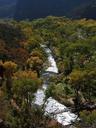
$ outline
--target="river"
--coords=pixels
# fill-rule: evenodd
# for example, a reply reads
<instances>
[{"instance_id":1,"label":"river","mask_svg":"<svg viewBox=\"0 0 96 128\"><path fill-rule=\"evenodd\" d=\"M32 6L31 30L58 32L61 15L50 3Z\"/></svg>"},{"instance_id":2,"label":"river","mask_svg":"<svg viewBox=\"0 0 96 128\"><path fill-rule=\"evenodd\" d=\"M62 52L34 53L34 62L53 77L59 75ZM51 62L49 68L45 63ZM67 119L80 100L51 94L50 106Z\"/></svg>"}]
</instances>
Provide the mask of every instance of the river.
<instances>
[{"instance_id":1,"label":"river","mask_svg":"<svg viewBox=\"0 0 96 128\"><path fill-rule=\"evenodd\" d=\"M42 77L45 79L44 82L41 89L38 89L37 93L35 95L35 104L40 106L44 105L45 107L45 115L53 116L51 117L54 118L56 121L57 119L57 122L65 126L68 125L72 124L73 121L74 123L77 118L77 114L76 116L73 112L72 114L71 111L64 105L60 103L51 97L46 100L46 103L45 100L45 92L48 86L48 79L46 79L44 78L50 78L50 76L55 75L58 73L58 69L56 63L56 62L52 54L51 50L44 45L40 46L43 48L44 48L45 52L47 53L48 57L49 66L42 75Z\"/></svg>"}]
</instances>

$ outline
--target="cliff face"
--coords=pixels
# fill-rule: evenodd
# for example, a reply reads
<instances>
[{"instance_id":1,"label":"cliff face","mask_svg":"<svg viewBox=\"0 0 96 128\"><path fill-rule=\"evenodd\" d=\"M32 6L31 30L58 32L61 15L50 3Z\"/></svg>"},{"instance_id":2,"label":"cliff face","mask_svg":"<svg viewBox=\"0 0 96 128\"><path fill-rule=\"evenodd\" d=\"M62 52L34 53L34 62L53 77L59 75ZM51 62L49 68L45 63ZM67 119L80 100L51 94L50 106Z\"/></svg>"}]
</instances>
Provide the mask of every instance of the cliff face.
<instances>
[{"instance_id":1,"label":"cliff face","mask_svg":"<svg viewBox=\"0 0 96 128\"><path fill-rule=\"evenodd\" d=\"M90 3L90 0L18 0L17 3L15 17L14 15L15 19L29 19L40 18L45 17L49 15L58 16L70 16L68 15L72 13L70 13L74 8L78 8L80 6L85 5Z\"/></svg>"},{"instance_id":2,"label":"cliff face","mask_svg":"<svg viewBox=\"0 0 96 128\"><path fill-rule=\"evenodd\" d=\"M15 11L16 1L18 0L0 0L0 18L9 18L13 16Z\"/></svg>"}]
</instances>

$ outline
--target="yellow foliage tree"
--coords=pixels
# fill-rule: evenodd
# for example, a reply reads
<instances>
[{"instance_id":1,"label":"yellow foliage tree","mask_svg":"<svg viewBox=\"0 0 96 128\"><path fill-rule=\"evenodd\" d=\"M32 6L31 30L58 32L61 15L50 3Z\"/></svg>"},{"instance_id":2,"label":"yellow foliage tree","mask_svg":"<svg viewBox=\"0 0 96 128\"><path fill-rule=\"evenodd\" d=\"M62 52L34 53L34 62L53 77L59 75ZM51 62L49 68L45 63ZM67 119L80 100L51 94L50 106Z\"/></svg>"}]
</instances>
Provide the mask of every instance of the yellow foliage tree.
<instances>
[{"instance_id":1,"label":"yellow foliage tree","mask_svg":"<svg viewBox=\"0 0 96 128\"><path fill-rule=\"evenodd\" d=\"M12 76L15 71L17 67L17 64L11 61L7 61L3 63L4 69L5 67L5 72L6 82L6 86L8 90L9 92L12 86Z\"/></svg>"},{"instance_id":2,"label":"yellow foliage tree","mask_svg":"<svg viewBox=\"0 0 96 128\"><path fill-rule=\"evenodd\" d=\"M40 57L36 56L32 56L27 60L27 64L31 69L36 71L39 77L40 73L40 69L41 70L43 65L43 61Z\"/></svg>"}]
</instances>

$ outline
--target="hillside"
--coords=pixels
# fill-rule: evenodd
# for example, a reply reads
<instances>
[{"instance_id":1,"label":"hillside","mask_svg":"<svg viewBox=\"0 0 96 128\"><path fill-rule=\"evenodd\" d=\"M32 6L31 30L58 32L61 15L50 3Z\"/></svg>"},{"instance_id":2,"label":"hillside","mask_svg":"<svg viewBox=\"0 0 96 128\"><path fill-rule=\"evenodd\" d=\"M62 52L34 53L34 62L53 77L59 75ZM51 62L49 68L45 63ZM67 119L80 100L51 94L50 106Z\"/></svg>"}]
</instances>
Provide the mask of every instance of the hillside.
<instances>
[{"instance_id":1,"label":"hillside","mask_svg":"<svg viewBox=\"0 0 96 128\"><path fill-rule=\"evenodd\" d=\"M49 15L58 16L67 16L72 18L76 18L80 17L80 18L84 17L91 18L95 18L95 14L94 13L96 10L96 8L92 9L90 9L90 6L94 5L94 0L90 1L91 0L77 0L79 1L75 0L41 0L43 1L37 0L28 0L30 1L24 0L18 0L17 3L15 15L15 19L29 19L40 18L45 17ZM73 12L72 14L73 10L75 10L74 14ZM76 8L80 8L79 10ZM83 5L83 9L82 7ZM87 7L88 5L88 9Z\"/></svg>"},{"instance_id":2,"label":"hillside","mask_svg":"<svg viewBox=\"0 0 96 128\"><path fill-rule=\"evenodd\" d=\"M64 16L74 18L90 18L95 19L96 17L96 13L95 15L96 9L96 0L77 0L79 1L75 0L44 0L40 1L40 0L8 0L0 0L0 18L14 18L19 20L22 19L29 19L40 18L45 17L50 15L57 16Z\"/></svg>"},{"instance_id":3,"label":"hillside","mask_svg":"<svg viewBox=\"0 0 96 128\"><path fill-rule=\"evenodd\" d=\"M39 19L31 21L22 21L18 22L14 20L6 21L0 21L0 111L0 119L3 119L8 128L14 128L27 128L31 127L54 128L61 128L61 125L59 124L49 116L44 116L44 104L40 107L33 104L35 99L35 95L38 89L40 91L39 98L41 102L40 94L42 95L41 91L42 86L47 99L51 97L63 105L67 106L71 111L80 117L81 121L76 123L71 123L75 126L81 128L89 127L96 128L96 20L88 20L84 19L78 20L74 20L62 17L54 17L50 16L48 17ZM52 58L51 60L55 59L58 70L58 74L50 72L50 71L46 73L46 69L51 66L55 67L47 60L50 59L50 53ZM62 116L62 111L58 115L59 110L56 115ZM49 110L52 117L53 117L53 113ZM47 52L49 56L45 53L47 46ZM52 108L53 111L53 105ZM66 110L69 111L69 109ZM66 118L63 119L66 120Z\"/></svg>"},{"instance_id":4,"label":"hillside","mask_svg":"<svg viewBox=\"0 0 96 128\"><path fill-rule=\"evenodd\" d=\"M71 11L68 15L73 17L74 18L85 18L90 19L88 18L96 19L96 12L95 14L96 10L96 1L94 0L93 2L85 4L73 9L72 12Z\"/></svg>"}]
</instances>

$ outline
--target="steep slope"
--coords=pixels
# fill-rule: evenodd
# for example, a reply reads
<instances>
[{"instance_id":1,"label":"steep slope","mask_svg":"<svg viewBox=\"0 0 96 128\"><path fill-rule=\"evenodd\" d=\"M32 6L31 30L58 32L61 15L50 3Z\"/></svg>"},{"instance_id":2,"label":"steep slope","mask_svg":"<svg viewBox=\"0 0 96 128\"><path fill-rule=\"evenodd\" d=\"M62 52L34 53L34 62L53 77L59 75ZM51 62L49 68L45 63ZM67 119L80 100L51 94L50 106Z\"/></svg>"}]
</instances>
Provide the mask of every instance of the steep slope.
<instances>
[{"instance_id":1,"label":"steep slope","mask_svg":"<svg viewBox=\"0 0 96 128\"><path fill-rule=\"evenodd\" d=\"M77 7L83 4L91 3L90 2L90 0L77 0L79 1L75 0L40 0L42 1L38 0L28 0L30 1L24 0L18 0L16 10L15 16L13 16L17 19L28 19L26 18L30 19L37 18L45 17L49 15L60 16L65 16L63 15L67 16L67 12L72 12L70 11Z\"/></svg>"}]
</instances>

